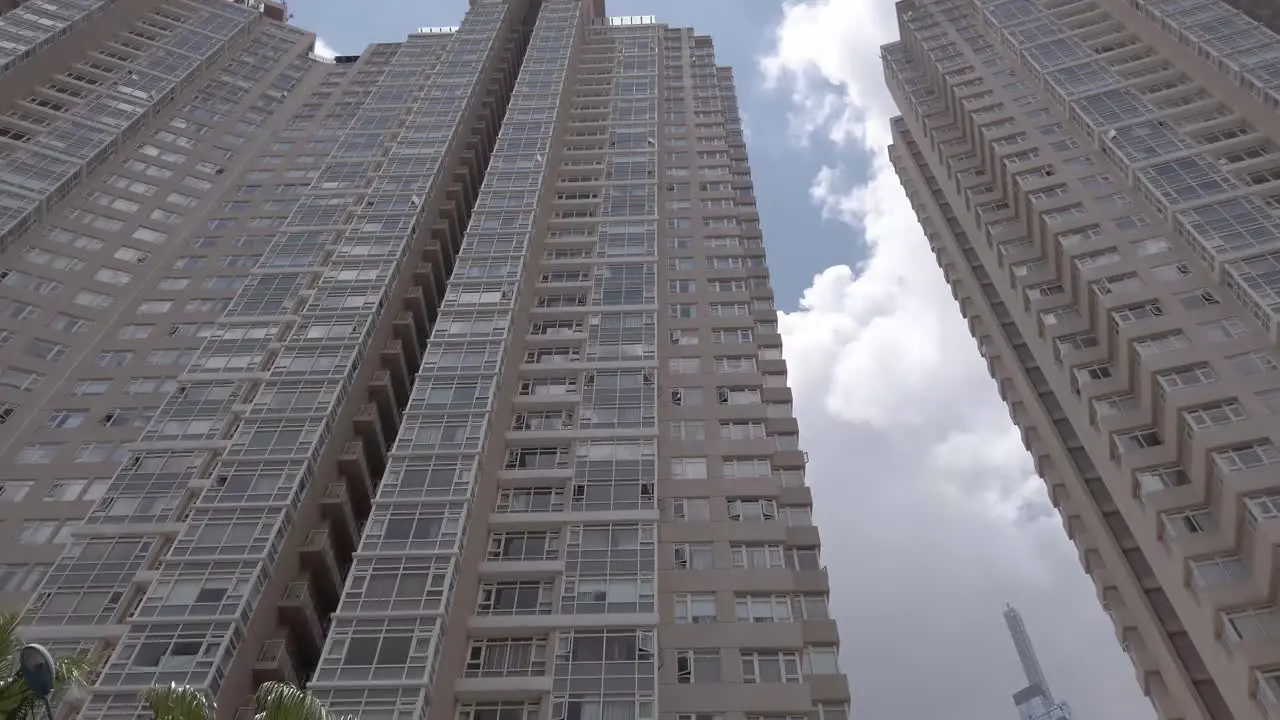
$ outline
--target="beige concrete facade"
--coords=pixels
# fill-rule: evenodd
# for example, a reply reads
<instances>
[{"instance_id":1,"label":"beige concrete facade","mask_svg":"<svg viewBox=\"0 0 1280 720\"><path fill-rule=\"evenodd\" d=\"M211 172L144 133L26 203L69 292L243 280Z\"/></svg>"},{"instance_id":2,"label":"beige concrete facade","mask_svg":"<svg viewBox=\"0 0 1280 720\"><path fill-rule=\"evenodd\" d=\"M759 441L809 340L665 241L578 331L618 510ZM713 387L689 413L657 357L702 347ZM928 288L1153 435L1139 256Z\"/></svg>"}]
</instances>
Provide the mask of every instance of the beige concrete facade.
<instances>
[{"instance_id":1,"label":"beige concrete facade","mask_svg":"<svg viewBox=\"0 0 1280 720\"><path fill-rule=\"evenodd\" d=\"M1252 720L1280 717L1280 622L1273 565L1280 524L1273 506L1280 493L1280 368L1276 359L1280 234L1280 37L1219 0L921 0L898 3L902 40L883 48L886 77L904 115L893 121L892 160L963 314L1106 609L1143 689L1163 719Z\"/></svg>"},{"instance_id":2,"label":"beige concrete facade","mask_svg":"<svg viewBox=\"0 0 1280 720\"><path fill-rule=\"evenodd\" d=\"M334 63L311 56L315 36L283 24L281 5L183 0L44 0L0 16L0 198L0 531L0 608L27 608L26 637L61 653L90 650L101 660L94 687L60 709L87 718L136 718L139 689L172 682L206 687L226 720L243 713L257 684L277 678L306 684L336 710L376 719L577 720L847 720L849 698L789 392L731 70L716 64L710 38L644 18L608 18L600 1L475 1L459 28L427 28Z\"/></svg>"}]
</instances>

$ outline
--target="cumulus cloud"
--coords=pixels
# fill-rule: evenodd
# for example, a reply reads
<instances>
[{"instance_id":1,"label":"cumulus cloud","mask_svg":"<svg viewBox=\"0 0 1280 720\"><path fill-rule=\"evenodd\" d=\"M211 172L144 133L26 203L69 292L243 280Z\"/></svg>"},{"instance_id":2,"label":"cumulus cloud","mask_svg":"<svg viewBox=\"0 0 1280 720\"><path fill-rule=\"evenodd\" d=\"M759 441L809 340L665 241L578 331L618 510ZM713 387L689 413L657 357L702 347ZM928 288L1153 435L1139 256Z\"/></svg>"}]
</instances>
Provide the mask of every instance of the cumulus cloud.
<instances>
[{"instance_id":1,"label":"cumulus cloud","mask_svg":"<svg viewBox=\"0 0 1280 720\"><path fill-rule=\"evenodd\" d=\"M839 0L806 1L785 4L783 19L775 34L775 48L760 62L767 86L789 86L791 91L793 129L801 141L807 141L810 135L823 130L832 141L842 143L857 139L878 148L888 143L888 121L894 104L885 86L876 49L889 39L897 26L892 2L846 2Z\"/></svg>"},{"instance_id":2,"label":"cumulus cloud","mask_svg":"<svg viewBox=\"0 0 1280 720\"><path fill-rule=\"evenodd\" d=\"M314 49L314 52L317 56L330 59L334 57L338 54L335 48L334 48L323 38L317 36Z\"/></svg>"},{"instance_id":3,"label":"cumulus cloud","mask_svg":"<svg viewBox=\"0 0 1280 720\"><path fill-rule=\"evenodd\" d=\"M982 720L1011 714L1010 695L1024 683L1000 614L1006 599L1022 608L1056 692L1073 702L1078 714L1100 720L1135 720L1152 715L1057 519L970 337L885 154L889 118L896 112L883 80L877 48L897 35L892 2L805 0L787 3L771 51L759 64L766 86L790 99L790 130L799 144L823 143L838 150L816 169L809 197L828 223L845 225L851 241L865 244L865 258L855 266L832 266L815 275L797 310L779 318L802 428L844 643L843 660L854 687L855 715L865 720L929 717ZM853 161L869 149L874 157L868 182L838 161L842 153Z\"/></svg>"}]
</instances>

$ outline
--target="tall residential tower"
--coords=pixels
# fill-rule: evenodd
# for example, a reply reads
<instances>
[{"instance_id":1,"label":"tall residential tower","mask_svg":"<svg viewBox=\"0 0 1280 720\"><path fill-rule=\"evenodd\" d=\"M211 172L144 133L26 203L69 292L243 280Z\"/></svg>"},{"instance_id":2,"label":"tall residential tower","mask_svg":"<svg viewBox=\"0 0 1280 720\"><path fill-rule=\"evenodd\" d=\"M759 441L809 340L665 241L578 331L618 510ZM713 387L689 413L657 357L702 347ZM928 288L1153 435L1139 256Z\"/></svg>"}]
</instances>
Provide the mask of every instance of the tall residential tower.
<instances>
[{"instance_id":1,"label":"tall residential tower","mask_svg":"<svg viewBox=\"0 0 1280 720\"><path fill-rule=\"evenodd\" d=\"M1006 604L1003 615L1018 657L1021 666L1028 684L1038 686L1051 701L1052 694L1031 641L1030 637L1020 613L1012 605Z\"/></svg>"},{"instance_id":2,"label":"tall residential tower","mask_svg":"<svg viewBox=\"0 0 1280 720\"><path fill-rule=\"evenodd\" d=\"M1071 720L1069 707L1064 703L1056 703L1039 662L1021 614L1011 605L1007 604L1003 615L1028 684L1012 697L1020 714L1020 720Z\"/></svg>"},{"instance_id":3,"label":"tall residential tower","mask_svg":"<svg viewBox=\"0 0 1280 720\"><path fill-rule=\"evenodd\" d=\"M90 693L74 702L89 719L135 719L140 688L174 682L208 689L222 720L235 718L263 680L303 682L336 711L371 720L643 720L847 719L849 700L791 402L731 69L716 64L710 38L645 17L608 18L600 0L475 0L458 28L427 28L330 63L311 56L315 36L283 24L280 5L199 0L32 0L0 20L0 529L0 603L27 610L24 636L62 653L91 649L103 660Z\"/></svg>"},{"instance_id":4,"label":"tall residential tower","mask_svg":"<svg viewBox=\"0 0 1280 720\"><path fill-rule=\"evenodd\" d=\"M1137 680L1163 718L1183 720L1257 720L1280 717L1280 614L1275 605L1277 544L1280 534L1280 371L1280 37L1258 20L1273 22L1275 2L1204 0L905 0L897 4L901 41L883 47L885 77L904 115L894 119L891 157L925 234L1063 522L1134 666Z\"/></svg>"}]
</instances>

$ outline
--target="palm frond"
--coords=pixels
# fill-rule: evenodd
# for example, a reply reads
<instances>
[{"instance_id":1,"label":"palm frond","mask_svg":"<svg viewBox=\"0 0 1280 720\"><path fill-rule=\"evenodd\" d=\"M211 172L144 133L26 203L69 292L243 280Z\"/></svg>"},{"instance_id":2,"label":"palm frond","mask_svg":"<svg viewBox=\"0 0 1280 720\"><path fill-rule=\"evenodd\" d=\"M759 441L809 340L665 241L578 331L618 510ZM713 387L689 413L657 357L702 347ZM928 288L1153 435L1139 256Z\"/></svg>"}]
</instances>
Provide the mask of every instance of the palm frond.
<instances>
[{"instance_id":1,"label":"palm frond","mask_svg":"<svg viewBox=\"0 0 1280 720\"><path fill-rule=\"evenodd\" d=\"M73 655L55 658L55 689L64 689L85 684L96 666L89 652L80 652Z\"/></svg>"},{"instance_id":2,"label":"palm frond","mask_svg":"<svg viewBox=\"0 0 1280 720\"><path fill-rule=\"evenodd\" d=\"M153 714L155 720L207 720L213 717L213 705L204 691L195 687L172 684L168 686L155 686L142 691L142 698Z\"/></svg>"},{"instance_id":3,"label":"palm frond","mask_svg":"<svg viewBox=\"0 0 1280 720\"><path fill-rule=\"evenodd\" d=\"M0 678L9 679L17 670L17 660L19 652L24 644L18 632L23 615L19 612L0 613Z\"/></svg>"},{"instance_id":4,"label":"palm frond","mask_svg":"<svg viewBox=\"0 0 1280 720\"><path fill-rule=\"evenodd\" d=\"M35 717L34 713L37 707L38 700L23 680L12 678L4 683L4 687L0 691L0 716L17 720L23 720Z\"/></svg>"},{"instance_id":5,"label":"palm frond","mask_svg":"<svg viewBox=\"0 0 1280 720\"><path fill-rule=\"evenodd\" d=\"M0 716L7 717L20 717L16 712L24 703L33 697L26 683L19 678L11 676L0 682Z\"/></svg>"},{"instance_id":6,"label":"palm frond","mask_svg":"<svg viewBox=\"0 0 1280 720\"><path fill-rule=\"evenodd\" d=\"M15 707L13 712L8 716L17 720L44 720L43 703L33 695L29 694L22 698L21 702Z\"/></svg>"},{"instance_id":7,"label":"palm frond","mask_svg":"<svg viewBox=\"0 0 1280 720\"><path fill-rule=\"evenodd\" d=\"M20 613L0 613L0 717L16 720L25 720L31 718L44 718L44 701L37 697L24 680L17 676L17 660L25 643L18 632L23 617ZM50 701L55 703L69 689L83 684L95 666L88 653L79 653L74 655L55 658L55 684Z\"/></svg>"},{"instance_id":8,"label":"palm frond","mask_svg":"<svg viewBox=\"0 0 1280 720\"><path fill-rule=\"evenodd\" d=\"M258 690L255 697L257 708L256 720L327 720L328 714L322 703L308 692L288 683L280 682L269 682L263 684Z\"/></svg>"}]
</instances>

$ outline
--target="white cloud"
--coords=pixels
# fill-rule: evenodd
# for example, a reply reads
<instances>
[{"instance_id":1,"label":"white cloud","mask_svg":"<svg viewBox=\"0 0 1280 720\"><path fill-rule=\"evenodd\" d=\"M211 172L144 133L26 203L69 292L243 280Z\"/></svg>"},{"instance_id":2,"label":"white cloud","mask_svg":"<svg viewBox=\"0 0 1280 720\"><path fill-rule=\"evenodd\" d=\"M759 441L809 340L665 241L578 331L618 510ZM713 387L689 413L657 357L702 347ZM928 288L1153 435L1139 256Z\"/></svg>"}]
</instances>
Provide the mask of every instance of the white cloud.
<instances>
[{"instance_id":1,"label":"white cloud","mask_svg":"<svg viewBox=\"0 0 1280 720\"><path fill-rule=\"evenodd\" d=\"M789 84L792 90L794 131L803 139L820 130L825 130L828 137L839 143L860 139L877 148L888 143L888 120L892 114L893 102L885 86L877 55L879 46L891 38L896 26L893 2L816 0L807 2L788 2L784 8L784 18L777 31L774 50L760 65L770 86Z\"/></svg>"},{"instance_id":2,"label":"white cloud","mask_svg":"<svg viewBox=\"0 0 1280 720\"><path fill-rule=\"evenodd\" d=\"M884 82L877 48L898 34L891 1L808 0L786 4L772 51L759 66L769 87L789 94L791 131L797 141L833 143L854 159L868 149L874 156L869 183L852 182L848 168L831 161L817 172L809 195L828 222L848 224L851 241L860 230L867 252L858 267L833 266L816 275L796 311L779 318L825 545L857 716L863 720L923 717L980 720L1012 714L1010 697L1024 682L1000 615L1005 599L1021 606L1057 694L1073 701L1078 714L1098 720L1132 720L1152 716L1085 577L1021 445L885 155L889 117L897 113Z\"/></svg>"},{"instance_id":3,"label":"white cloud","mask_svg":"<svg viewBox=\"0 0 1280 720\"><path fill-rule=\"evenodd\" d=\"M314 49L314 53L318 56L330 59L336 56L338 53L325 39L317 36Z\"/></svg>"}]
</instances>

